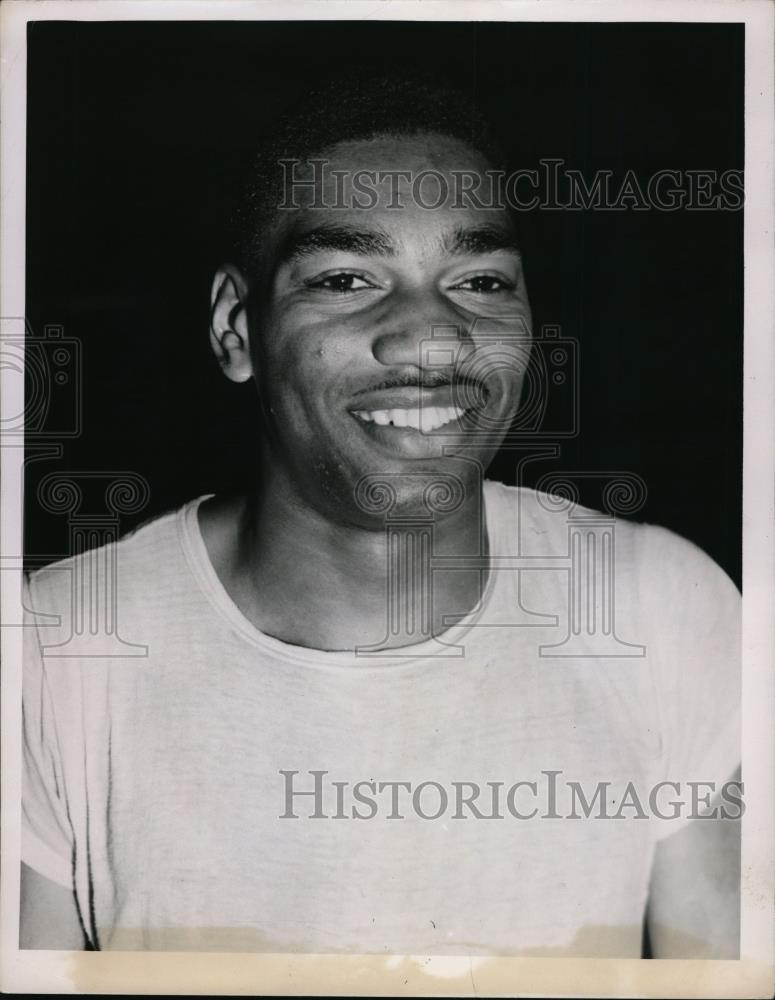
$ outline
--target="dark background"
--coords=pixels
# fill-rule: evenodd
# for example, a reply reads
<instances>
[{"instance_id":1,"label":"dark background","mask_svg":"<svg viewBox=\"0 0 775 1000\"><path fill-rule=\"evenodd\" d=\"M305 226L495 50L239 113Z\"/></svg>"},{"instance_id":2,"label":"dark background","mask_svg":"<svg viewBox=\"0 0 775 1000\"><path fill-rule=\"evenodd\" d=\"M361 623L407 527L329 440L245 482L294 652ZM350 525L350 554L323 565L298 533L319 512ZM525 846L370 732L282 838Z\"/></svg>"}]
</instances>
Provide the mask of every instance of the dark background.
<instances>
[{"instance_id":1,"label":"dark background","mask_svg":"<svg viewBox=\"0 0 775 1000\"><path fill-rule=\"evenodd\" d=\"M534 167L541 157L559 157L591 179L595 169L634 170L644 185L654 171L743 169L743 28L739 25L280 22L206 23L47 23L28 26L27 317L37 337L52 323L82 344L82 431L65 440L62 459L28 464L25 535L31 564L68 554L67 518L40 507L35 491L41 477L54 470L134 471L145 477L152 488L147 506L121 521L124 529L192 497L236 485L250 465L256 417L251 388L226 382L210 353L207 332L209 291L213 268L231 255L226 219L251 151L274 114L322 75L356 62L377 60L435 69L472 92L495 121L516 167ZM663 524L694 540L741 581L743 211L543 211L523 214L528 286L536 325L557 324L581 345L581 433L563 444L559 458L527 466L528 486L549 470L630 470L646 480L649 498L637 518ZM514 454L497 459L491 476L514 482ZM582 487L582 502L600 506L599 486Z\"/></svg>"}]
</instances>

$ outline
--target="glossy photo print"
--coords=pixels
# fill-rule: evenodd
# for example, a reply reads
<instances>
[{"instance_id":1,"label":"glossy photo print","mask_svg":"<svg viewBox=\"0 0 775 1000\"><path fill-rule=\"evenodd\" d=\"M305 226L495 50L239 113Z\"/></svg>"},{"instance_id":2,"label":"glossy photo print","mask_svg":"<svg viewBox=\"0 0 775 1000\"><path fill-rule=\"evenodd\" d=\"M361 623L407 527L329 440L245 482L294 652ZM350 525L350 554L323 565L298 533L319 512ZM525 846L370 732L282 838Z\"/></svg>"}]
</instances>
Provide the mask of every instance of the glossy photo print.
<instances>
[{"instance_id":1,"label":"glossy photo print","mask_svg":"<svg viewBox=\"0 0 775 1000\"><path fill-rule=\"evenodd\" d=\"M54 964L36 980L72 992L257 992L563 995L596 988L601 995L701 995L711 981L723 996L769 995L767 928L767 775L749 747L771 734L771 680L764 669L768 577L762 490L772 445L753 441L769 405L749 374L771 312L771 284L762 283L758 320L749 297L767 257L750 252L771 213L771 191L752 218L768 155L751 162L753 38L772 10L742 3L739 17L656 17L669 3L638 20L533 17L444 14L443 4L362 21L356 2L309 21L301 8L156 18L127 3L56 7L56 18L20 3L5 17L26 58L25 92L5 118L4 156L21 133L23 213L4 200L3 244L17 254L3 277L4 646L5 738L4 956L9 982L29 983L35 956Z\"/></svg>"}]
</instances>

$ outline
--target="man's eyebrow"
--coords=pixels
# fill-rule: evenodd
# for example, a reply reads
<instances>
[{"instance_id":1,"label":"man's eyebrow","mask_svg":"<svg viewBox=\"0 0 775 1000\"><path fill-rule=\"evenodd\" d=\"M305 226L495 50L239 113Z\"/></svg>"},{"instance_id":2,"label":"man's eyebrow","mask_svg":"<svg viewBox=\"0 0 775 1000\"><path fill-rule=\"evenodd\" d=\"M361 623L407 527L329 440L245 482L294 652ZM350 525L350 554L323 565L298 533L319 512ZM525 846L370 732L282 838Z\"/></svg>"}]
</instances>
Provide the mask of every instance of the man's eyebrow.
<instances>
[{"instance_id":1,"label":"man's eyebrow","mask_svg":"<svg viewBox=\"0 0 775 1000\"><path fill-rule=\"evenodd\" d=\"M452 255L477 254L485 254L499 252L510 252L518 255L521 253L519 244L513 232L507 229L496 226L465 227L459 226L443 241L444 251Z\"/></svg>"},{"instance_id":2,"label":"man's eyebrow","mask_svg":"<svg viewBox=\"0 0 775 1000\"><path fill-rule=\"evenodd\" d=\"M323 226L291 233L281 242L277 256L277 264L289 262L320 251L335 251L365 255L393 256L396 252L395 245L387 233L370 229L366 230L347 226Z\"/></svg>"}]
</instances>

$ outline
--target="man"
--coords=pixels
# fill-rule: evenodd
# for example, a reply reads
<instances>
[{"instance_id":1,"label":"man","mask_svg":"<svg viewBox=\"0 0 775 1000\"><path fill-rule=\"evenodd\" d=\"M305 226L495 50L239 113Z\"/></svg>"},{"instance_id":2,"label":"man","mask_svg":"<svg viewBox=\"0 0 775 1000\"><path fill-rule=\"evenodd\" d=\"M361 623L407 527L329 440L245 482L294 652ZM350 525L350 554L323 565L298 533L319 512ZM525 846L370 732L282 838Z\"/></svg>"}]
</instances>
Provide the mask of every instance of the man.
<instances>
[{"instance_id":1,"label":"man","mask_svg":"<svg viewBox=\"0 0 775 1000\"><path fill-rule=\"evenodd\" d=\"M498 151L463 101L420 80L322 91L266 145L243 216L242 266L223 265L213 283L210 337L226 377L256 383L261 408L251 489L236 497L206 496L142 527L103 554L115 562L121 635L148 648L147 658L108 659L71 642L71 587L84 555L33 574L24 605L62 618L26 643L22 947L639 956L646 914L653 953L661 957L733 957L737 953L739 787L728 784L739 761L739 602L735 587L698 548L661 528L617 521L598 581L590 531L572 532L591 511L484 479L484 472L517 417L533 333L517 231L507 207L446 197L459 176L491 178ZM573 587L583 556L568 539L585 539L587 580Z\"/></svg>"}]
</instances>

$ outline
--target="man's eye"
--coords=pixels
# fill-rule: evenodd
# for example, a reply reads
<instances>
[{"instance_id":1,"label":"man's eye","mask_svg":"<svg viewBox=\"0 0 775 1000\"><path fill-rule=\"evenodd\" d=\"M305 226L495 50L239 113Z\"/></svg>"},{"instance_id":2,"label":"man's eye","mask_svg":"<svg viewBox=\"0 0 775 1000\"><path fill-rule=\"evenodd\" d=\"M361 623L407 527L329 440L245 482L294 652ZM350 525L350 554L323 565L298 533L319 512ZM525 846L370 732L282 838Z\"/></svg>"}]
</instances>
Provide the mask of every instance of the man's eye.
<instances>
[{"instance_id":1,"label":"man's eye","mask_svg":"<svg viewBox=\"0 0 775 1000\"><path fill-rule=\"evenodd\" d=\"M308 288L318 289L338 293L345 293L373 287L368 281L359 275L347 272L341 272L335 274L326 276L322 278L313 280L306 283Z\"/></svg>"},{"instance_id":2,"label":"man's eye","mask_svg":"<svg viewBox=\"0 0 775 1000\"><path fill-rule=\"evenodd\" d=\"M492 293L512 290L514 285L500 278L490 275L477 275L464 280L452 287L456 290L462 290L477 293Z\"/></svg>"}]
</instances>

